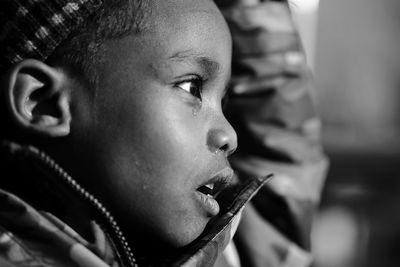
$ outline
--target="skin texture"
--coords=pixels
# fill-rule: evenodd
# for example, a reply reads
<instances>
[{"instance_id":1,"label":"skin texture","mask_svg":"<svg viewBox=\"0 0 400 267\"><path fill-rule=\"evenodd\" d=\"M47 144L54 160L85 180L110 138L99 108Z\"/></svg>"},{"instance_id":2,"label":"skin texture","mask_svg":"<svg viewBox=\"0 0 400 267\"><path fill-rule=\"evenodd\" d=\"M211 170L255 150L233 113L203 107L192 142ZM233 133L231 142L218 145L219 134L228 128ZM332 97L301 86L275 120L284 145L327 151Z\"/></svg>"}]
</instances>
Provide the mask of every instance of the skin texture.
<instances>
[{"instance_id":1,"label":"skin texture","mask_svg":"<svg viewBox=\"0 0 400 267\"><path fill-rule=\"evenodd\" d=\"M71 130L65 145L55 146L59 150L52 152L74 176L107 205L120 223L132 244L140 244L139 253L156 255L186 245L198 237L214 214L204 207L196 189L229 165L227 158L236 148L237 140L235 132L222 113L221 103L230 75L231 53L231 38L225 21L212 0L169 0L152 2L147 29L138 36L131 36L105 42L105 63L100 69L99 87L94 98L85 90L76 90L71 93ZM197 87L202 90L201 95L196 91Z\"/></svg>"}]
</instances>

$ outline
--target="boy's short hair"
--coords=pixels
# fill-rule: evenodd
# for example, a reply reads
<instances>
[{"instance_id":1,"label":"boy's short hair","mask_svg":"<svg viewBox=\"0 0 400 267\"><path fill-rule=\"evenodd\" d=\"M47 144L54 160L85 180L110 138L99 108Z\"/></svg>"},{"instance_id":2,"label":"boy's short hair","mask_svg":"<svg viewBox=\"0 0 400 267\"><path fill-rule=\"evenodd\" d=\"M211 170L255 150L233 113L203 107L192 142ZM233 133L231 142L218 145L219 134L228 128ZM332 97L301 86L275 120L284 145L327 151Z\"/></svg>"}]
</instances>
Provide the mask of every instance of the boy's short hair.
<instances>
[{"instance_id":1,"label":"boy's short hair","mask_svg":"<svg viewBox=\"0 0 400 267\"><path fill-rule=\"evenodd\" d=\"M0 72L4 71L13 64L27 58L33 58L57 64L61 62L67 64L74 71L92 85L96 85L97 79L96 65L101 61L101 45L104 40L122 37L132 33L140 33L143 27L145 12L145 1L139 0L1 0L0 5Z\"/></svg>"}]
</instances>

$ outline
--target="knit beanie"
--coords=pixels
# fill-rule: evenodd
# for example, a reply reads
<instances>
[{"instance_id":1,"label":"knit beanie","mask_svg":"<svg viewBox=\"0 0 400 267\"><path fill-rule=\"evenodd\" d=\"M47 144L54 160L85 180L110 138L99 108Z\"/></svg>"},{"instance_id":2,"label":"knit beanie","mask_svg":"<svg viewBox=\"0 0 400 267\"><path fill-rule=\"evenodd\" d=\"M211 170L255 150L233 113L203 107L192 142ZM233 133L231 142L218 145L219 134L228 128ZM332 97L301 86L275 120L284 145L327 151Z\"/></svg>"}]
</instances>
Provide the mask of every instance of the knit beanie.
<instances>
[{"instance_id":1,"label":"knit beanie","mask_svg":"<svg viewBox=\"0 0 400 267\"><path fill-rule=\"evenodd\" d=\"M23 59L32 58L44 61L48 57L49 57L58 45L67 38L70 33L76 29L92 14L101 6L103 0L0 0L0 72Z\"/></svg>"}]
</instances>

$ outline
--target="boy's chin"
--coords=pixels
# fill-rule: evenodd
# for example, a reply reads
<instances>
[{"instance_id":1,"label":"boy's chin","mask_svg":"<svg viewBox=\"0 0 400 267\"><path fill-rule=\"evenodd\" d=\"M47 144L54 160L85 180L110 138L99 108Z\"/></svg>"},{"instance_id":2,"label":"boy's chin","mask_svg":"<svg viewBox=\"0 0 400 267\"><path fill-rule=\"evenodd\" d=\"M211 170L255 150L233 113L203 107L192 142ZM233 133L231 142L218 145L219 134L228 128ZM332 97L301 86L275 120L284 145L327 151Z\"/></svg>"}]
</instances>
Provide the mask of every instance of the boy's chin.
<instances>
[{"instance_id":1,"label":"boy's chin","mask_svg":"<svg viewBox=\"0 0 400 267\"><path fill-rule=\"evenodd\" d=\"M182 248L190 244L198 238L203 232L206 227L208 220L207 221L203 220L199 220L190 227L189 226L188 228L189 224L184 224L180 230L175 232L171 235L169 237L169 241L171 248L177 249Z\"/></svg>"},{"instance_id":2,"label":"boy's chin","mask_svg":"<svg viewBox=\"0 0 400 267\"><path fill-rule=\"evenodd\" d=\"M187 246L193 242L201 235L205 228L206 224L205 222L204 225L198 222L189 227L187 226L191 224L175 224L175 231L167 231L157 234L154 230L153 232L156 236L152 238L148 238L140 242L141 246L137 248L139 253L146 258L151 258L162 259L169 258L173 255L178 253Z\"/></svg>"}]
</instances>

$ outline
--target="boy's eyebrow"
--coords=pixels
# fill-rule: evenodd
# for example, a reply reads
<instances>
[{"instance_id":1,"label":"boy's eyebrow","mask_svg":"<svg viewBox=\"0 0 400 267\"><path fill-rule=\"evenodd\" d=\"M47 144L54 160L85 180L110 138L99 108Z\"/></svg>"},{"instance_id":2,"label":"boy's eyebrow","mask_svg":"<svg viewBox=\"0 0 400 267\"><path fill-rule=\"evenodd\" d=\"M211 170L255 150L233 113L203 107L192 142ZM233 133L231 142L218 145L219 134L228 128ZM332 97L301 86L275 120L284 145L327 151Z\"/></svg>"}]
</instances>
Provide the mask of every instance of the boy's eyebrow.
<instances>
[{"instance_id":1,"label":"boy's eyebrow","mask_svg":"<svg viewBox=\"0 0 400 267\"><path fill-rule=\"evenodd\" d=\"M167 59L177 61L183 61L191 63L194 63L198 65L203 69L207 76L215 76L221 69L221 65L217 62L211 58L206 56L201 55L197 55L185 52L177 52Z\"/></svg>"}]
</instances>

